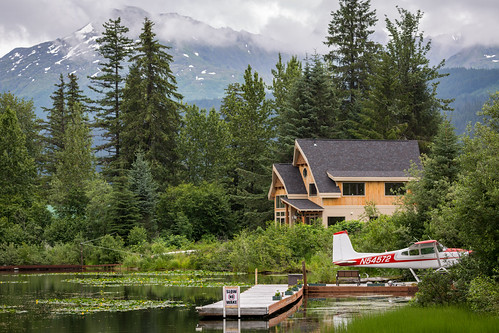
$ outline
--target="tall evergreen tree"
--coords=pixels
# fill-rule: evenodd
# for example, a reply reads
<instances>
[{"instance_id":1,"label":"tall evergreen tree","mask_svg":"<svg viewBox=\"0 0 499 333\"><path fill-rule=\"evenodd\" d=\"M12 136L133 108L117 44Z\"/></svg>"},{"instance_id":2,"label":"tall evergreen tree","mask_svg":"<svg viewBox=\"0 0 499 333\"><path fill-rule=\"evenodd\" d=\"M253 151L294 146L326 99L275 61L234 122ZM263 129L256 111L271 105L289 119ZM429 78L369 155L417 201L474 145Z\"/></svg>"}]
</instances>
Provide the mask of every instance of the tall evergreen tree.
<instances>
[{"instance_id":1,"label":"tall evergreen tree","mask_svg":"<svg viewBox=\"0 0 499 333\"><path fill-rule=\"evenodd\" d=\"M373 58L379 46L369 38L374 32L373 28L377 22L376 11L370 9L370 0L339 0L340 7L337 11L332 12L325 43L331 50L325 57L329 62L338 87L340 97L344 100L341 118L344 132L346 136L355 136L352 132L354 125L358 120L358 99L362 97L367 90L366 77L371 71Z\"/></svg>"},{"instance_id":2,"label":"tall evergreen tree","mask_svg":"<svg viewBox=\"0 0 499 333\"><path fill-rule=\"evenodd\" d=\"M229 134L227 125L221 117L220 113L213 109L208 112L202 108L201 110L195 105L185 107L180 135L179 146L180 156L185 174L181 179L199 186L203 181L210 182L221 182L225 177L228 154Z\"/></svg>"},{"instance_id":3,"label":"tall evergreen tree","mask_svg":"<svg viewBox=\"0 0 499 333\"><path fill-rule=\"evenodd\" d=\"M367 114L364 118L369 120L366 127L375 128L385 138L412 139L419 141L422 152L428 151L428 147L442 119L440 114L441 110L450 110L448 106L450 101L437 98L438 79L446 75L438 72L444 64L444 60L437 66L430 66L427 55L431 48L431 42L424 42L423 33L419 31L419 24L423 14L419 11L413 14L404 9L398 8L401 18L393 22L386 18L386 24L391 38L381 56L381 62L375 69L370 79L372 90L364 105L364 109Z\"/></svg>"},{"instance_id":4,"label":"tall evergreen tree","mask_svg":"<svg viewBox=\"0 0 499 333\"><path fill-rule=\"evenodd\" d=\"M276 68L271 70L273 77L273 83L271 88L274 96L273 105L276 115L280 116L284 111L288 97L293 86L296 81L302 74L302 64L295 55L285 64L282 61L282 57L280 53L276 67Z\"/></svg>"},{"instance_id":5,"label":"tall evergreen tree","mask_svg":"<svg viewBox=\"0 0 499 333\"><path fill-rule=\"evenodd\" d=\"M88 201L85 192L85 187L88 181L92 178L94 173L93 162L93 153L91 147L92 140L88 126L82 115L81 108L77 102L73 107L71 117L64 135L64 149L57 153L57 158L58 162L55 174L51 182L51 196L59 213L64 216L80 216L84 214L85 208Z\"/></svg>"},{"instance_id":6,"label":"tall evergreen tree","mask_svg":"<svg viewBox=\"0 0 499 333\"><path fill-rule=\"evenodd\" d=\"M129 167L135 159L135 153L141 149L144 153L145 159L149 161L154 178L160 186L175 182L178 165L177 137L180 125L179 111L181 107L178 101L183 97L177 91L175 75L171 71L170 64L173 60L172 56L165 51L167 47L159 43L152 30L154 23L146 18L144 24L136 50L137 52L131 60L132 64L126 83L124 92L123 115L123 131L122 135L123 141L122 154Z\"/></svg>"},{"instance_id":7,"label":"tall evergreen tree","mask_svg":"<svg viewBox=\"0 0 499 333\"><path fill-rule=\"evenodd\" d=\"M86 115L87 109L86 104L88 101L87 97L85 96L79 86L77 74L71 73L67 76L69 81L66 86L66 91L65 95L66 99L66 104L68 117L72 118L74 113L78 112L80 117L86 120L87 116Z\"/></svg>"},{"instance_id":8,"label":"tall evergreen tree","mask_svg":"<svg viewBox=\"0 0 499 333\"><path fill-rule=\"evenodd\" d=\"M64 149L64 135L67 127L69 115L68 115L66 103L66 86L63 74L60 74L59 83L55 84L56 89L50 97L52 101L52 108L44 108L44 111L47 112L47 121L43 123L43 137L45 142L44 153L44 173L49 176L54 174L56 169L57 164L56 155Z\"/></svg>"},{"instance_id":9,"label":"tall evergreen tree","mask_svg":"<svg viewBox=\"0 0 499 333\"><path fill-rule=\"evenodd\" d=\"M125 169L117 169L117 175L113 178L112 191L110 200L109 223L109 231L118 233L121 237L127 237L131 229L139 224L141 216L139 209L139 203L135 194L130 188L129 178Z\"/></svg>"},{"instance_id":10,"label":"tall evergreen tree","mask_svg":"<svg viewBox=\"0 0 499 333\"><path fill-rule=\"evenodd\" d=\"M453 126L447 120L441 123L429 151L428 155L424 155L422 159L423 168L417 176L415 181L410 182L407 186L408 192L404 198L405 202L404 222L408 228L411 235L417 239L421 239L425 236L437 236L432 233L436 233L440 239L442 235L441 231L435 231L440 228L432 224L431 218L435 210L448 203L449 199L448 195L452 187L457 180L459 171L458 160L460 153L460 146Z\"/></svg>"},{"instance_id":11,"label":"tall evergreen tree","mask_svg":"<svg viewBox=\"0 0 499 333\"><path fill-rule=\"evenodd\" d=\"M34 183L36 172L34 161L30 156L26 144L26 137L23 133L16 114L10 106L0 108L0 150L0 218L5 217L8 219L16 219L16 212L22 212L25 208L29 206L31 198L33 197Z\"/></svg>"},{"instance_id":12,"label":"tall evergreen tree","mask_svg":"<svg viewBox=\"0 0 499 333\"><path fill-rule=\"evenodd\" d=\"M11 93L7 92L8 93L0 93L0 110L5 110L8 106L15 112L20 126L26 140L26 147L31 158L32 158L37 162L39 162L41 150L41 142L39 133L40 127L39 121L35 114L33 102L32 100L28 101L17 97Z\"/></svg>"},{"instance_id":13,"label":"tall evergreen tree","mask_svg":"<svg viewBox=\"0 0 499 333\"><path fill-rule=\"evenodd\" d=\"M111 164L120 159L120 155L122 123L122 108L123 92L125 77L123 73L124 69L124 64L133 51L133 40L126 36L129 29L121 24L121 17L115 20L111 19L107 22L103 24L104 29L103 36L96 40L99 45L98 53L105 59L100 64L100 68L101 74L91 77L92 83L91 89L98 93L101 97L96 101L98 112L96 116L95 125L99 128L103 130L103 137L106 138L106 142L96 147L98 151L103 151L108 154L101 157L99 162L108 168L113 168ZM112 170L108 170L112 174Z\"/></svg>"},{"instance_id":14,"label":"tall evergreen tree","mask_svg":"<svg viewBox=\"0 0 499 333\"><path fill-rule=\"evenodd\" d=\"M137 202L137 206L140 217L139 221L142 227L143 227L151 234L156 231L155 219L154 214L157 201L157 185L154 180L148 163L144 158L144 153L139 151L136 155L136 159L132 165L132 167L129 171L128 180L131 192L135 195Z\"/></svg>"},{"instance_id":15,"label":"tall evergreen tree","mask_svg":"<svg viewBox=\"0 0 499 333\"><path fill-rule=\"evenodd\" d=\"M286 141L286 136L285 125L287 121L286 116L286 109L287 109L293 87L297 81L302 75L302 64L295 55L285 64L282 61L281 53L279 55L279 59L275 69L272 69L273 79L273 84L271 88L274 96L273 105L276 118L276 130L277 140L275 156L277 156L279 162L289 162L290 141Z\"/></svg>"},{"instance_id":16,"label":"tall evergreen tree","mask_svg":"<svg viewBox=\"0 0 499 333\"><path fill-rule=\"evenodd\" d=\"M270 154L272 150L273 138L275 137L273 124L270 116L272 111L270 103L266 98L265 85L262 78L248 66L245 71L243 84L231 84L226 91L226 95L222 103L221 111L227 123L231 139L230 146L231 156L230 160L232 172L230 176L232 180L229 191L231 195L233 210L238 211L242 225L255 227L259 225L263 226L265 221L271 218L271 207L266 197L267 187L270 180L268 171L271 165Z\"/></svg>"},{"instance_id":17,"label":"tall evergreen tree","mask_svg":"<svg viewBox=\"0 0 499 333\"><path fill-rule=\"evenodd\" d=\"M290 92L282 117L278 118L280 131L279 132L279 142L283 145L286 159L288 162L292 157L295 138L337 138L340 136L339 129L339 102L336 96L334 87L330 79L329 72L318 55L315 55L311 61L307 61L301 77L297 79Z\"/></svg>"}]
</instances>

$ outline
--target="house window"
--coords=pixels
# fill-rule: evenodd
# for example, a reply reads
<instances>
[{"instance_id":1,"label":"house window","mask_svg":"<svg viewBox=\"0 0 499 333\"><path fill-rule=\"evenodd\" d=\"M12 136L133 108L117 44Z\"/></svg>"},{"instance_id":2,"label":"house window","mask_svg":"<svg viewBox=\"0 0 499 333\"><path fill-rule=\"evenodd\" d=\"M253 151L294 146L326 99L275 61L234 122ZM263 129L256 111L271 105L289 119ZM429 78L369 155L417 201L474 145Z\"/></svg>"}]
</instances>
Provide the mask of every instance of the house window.
<instances>
[{"instance_id":1,"label":"house window","mask_svg":"<svg viewBox=\"0 0 499 333\"><path fill-rule=\"evenodd\" d=\"M385 195L388 196L401 195L405 193L405 184L401 182L396 182L392 183L385 183Z\"/></svg>"},{"instance_id":2,"label":"house window","mask_svg":"<svg viewBox=\"0 0 499 333\"><path fill-rule=\"evenodd\" d=\"M329 216L327 219L327 223L328 227L336 224L340 222L345 221L345 217L344 216L342 217Z\"/></svg>"},{"instance_id":3,"label":"house window","mask_svg":"<svg viewBox=\"0 0 499 333\"><path fill-rule=\"evenodd\" d=\"M307 169L308 168L304 168L302 172L304 178L306 178L308 174Z\"/></svg>"},{"instance_id":4,"label":"house window","mask_svg":"<svg viewBox=\"0 0 499 333\"><path fill-rule=\"evenodd\" d=\"M284 195L279 195L281 196L276 196L276 207L274 208L278 209L281 208L285 208L285 204L283 203L281 199L284 199L288 197Z\"/></svg>"},{"instance_id":5,"label":"house window","mask_svg":"<svg viewBox=\"0 0 499 333\"><path fill-rule=\"evenodd\" d=\"M279 224L284 224L285 222L285 212L276 212L276 217L275 221L281 223Z\"/></svg>"},{"instance_id":6,"label":"house window","mask_svg":"<svg viewBox=\"0 0 499 333\"><path fill-rule=\"evenodd\" d=\"M343 183L343 195L346 196L360 196L365 195L365 183Z\"/></svg>"},{"instance_id":7,"label":"house window","mask_svg":"<svg viewBox=\"0 0 499 333\"><path fill-rule=\"evenodd\" d=\"M317 194L317 189L314 183L310 183L309 186L309 196L316 196Z\"/></svg>"}]
</instances>

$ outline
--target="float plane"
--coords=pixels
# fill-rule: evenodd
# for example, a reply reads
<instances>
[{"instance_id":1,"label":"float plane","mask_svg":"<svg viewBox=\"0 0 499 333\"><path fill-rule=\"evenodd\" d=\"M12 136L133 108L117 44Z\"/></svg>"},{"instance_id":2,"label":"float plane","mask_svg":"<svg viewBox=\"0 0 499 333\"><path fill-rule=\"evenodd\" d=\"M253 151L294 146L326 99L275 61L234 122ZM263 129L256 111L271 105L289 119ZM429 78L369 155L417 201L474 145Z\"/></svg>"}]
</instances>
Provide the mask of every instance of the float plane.
<instances>
[{"instance_id":1,"label":"float plane","mask_svg":"<svg viewBox=\"0 0 499 333\"><path fill-rule=\"evenodd\" d=\"M463 255L467 255L471 251L455 248L447 248L443 246L435 240L428 240L416 242L411 245L407 248L381 253L359 253L354 250L346 230L333 234L333 263L340 266L366 267L383 268L405 268L409 269L416 279L417 282L421 282L413 269L426 269L430 268L438 270L446 270L446 267L456 264Z\"/></svg>"}]
</instances>

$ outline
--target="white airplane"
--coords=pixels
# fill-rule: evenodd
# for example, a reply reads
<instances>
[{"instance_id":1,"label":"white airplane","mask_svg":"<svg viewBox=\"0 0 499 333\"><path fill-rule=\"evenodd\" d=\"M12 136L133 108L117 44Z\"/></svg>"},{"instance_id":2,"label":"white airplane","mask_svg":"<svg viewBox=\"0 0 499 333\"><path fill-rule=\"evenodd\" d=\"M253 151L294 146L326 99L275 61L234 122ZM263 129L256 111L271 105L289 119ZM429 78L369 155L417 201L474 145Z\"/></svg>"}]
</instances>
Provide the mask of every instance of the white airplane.
<instances>
[{"instance_id":1,"label":"white airplane","mask_svg":"<svg viewBox=\"0 0 499 333\"><path fill-rule=\"evenodd\" d=\"M425 269L432 268L438 270L446 270L446 268L457 263L462 255L466 255L471 251L455 248L447 248L443 246L435 240L429 240L417 242L411 245L407 248L381 253L359 253L354 250L346 230L333 234L333 263L340 266L366 267L383 268L406 268L410 270L418 282L420 281L413 269Z\"/></svg>"}]
</instances>

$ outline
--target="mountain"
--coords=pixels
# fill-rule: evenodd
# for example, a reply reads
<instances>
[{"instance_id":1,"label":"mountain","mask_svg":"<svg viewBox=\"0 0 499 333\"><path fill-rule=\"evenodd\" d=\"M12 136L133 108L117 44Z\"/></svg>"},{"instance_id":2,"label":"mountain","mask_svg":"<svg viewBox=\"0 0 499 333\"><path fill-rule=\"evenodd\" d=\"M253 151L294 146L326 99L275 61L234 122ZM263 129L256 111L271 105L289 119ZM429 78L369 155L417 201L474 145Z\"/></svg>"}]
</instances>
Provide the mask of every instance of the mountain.
<instances>
[{"instance_id":1,"label":"mountain","mask_svg":"<svg viewBox=\"0 0 499 333\"><path fill-rule=\"evenodd\" d=\"M243 31L238 32L228 28L217 29L196 20L173 13L152 16L148 12L136 7L127 7L121 10L114 10L105 18L91 22L71 35L26 48L16 48L0 59L0 91L9 91L19 97L33 99L37 109L37 116L43 116L40 108L52 106L50 96L54 90L54 84L58 82L60 74L74 73L78 76L80 86L88 96L92 97L92 93L88 87L90 81L89 76L99 73L99 63L102 59L97 52L98 46L96 39L102 34L102 24L110 18L121 17L122 24L130 28L130 37L137 39L145 17L149 17L155 24L154 31L162 44L171 47L168 51L174 58L171 68L177 78L178 90L184 97L184 101L208 107L212 104L216 105L223 96L228 83L241 82L244 71L249 64L269 83L272 77L270 70L277 63L278 53L275 49L279 43L254 34ZM282 59L286 60L289 56L284 54ZM269 45L275 46L270 50Z\"/></svg>"},{"instance_id":2,"label":"mountain","mask_svg":"<svg viewBox=\"0 0 499 333\"><path fill-rule=\"evenodd\" d=\"M487 69L499 69L499 46L491 46L475 45L477 46L467 47L462 49L457 53L453 55L446 60L446 67L451 68L456 68L460 67L464 68Z\"/></svg>"}]
</instances>

